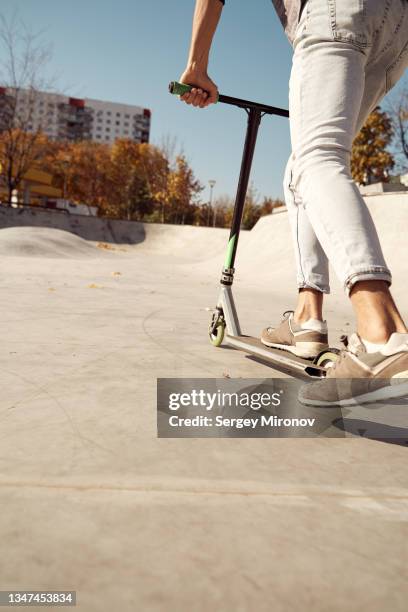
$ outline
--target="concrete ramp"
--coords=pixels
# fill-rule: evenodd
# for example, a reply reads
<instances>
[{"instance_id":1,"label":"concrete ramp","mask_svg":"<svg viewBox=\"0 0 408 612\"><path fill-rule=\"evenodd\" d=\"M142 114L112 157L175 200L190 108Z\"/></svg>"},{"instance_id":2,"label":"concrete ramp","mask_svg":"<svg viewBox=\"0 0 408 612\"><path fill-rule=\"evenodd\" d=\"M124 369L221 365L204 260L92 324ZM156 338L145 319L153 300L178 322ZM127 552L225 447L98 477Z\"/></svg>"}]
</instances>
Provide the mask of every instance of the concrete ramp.
<instances>
[{"instance_id":1,"label":"concrete ramp","mask_svg":"<svg viewBox=\"0 0 408 612\"><path fill-rule=\"evenodd\" d=\"M44 228L51 230L50 237L53 230L68 232L87 241L102 242L112 245L133 245L139 249L154 254L175 256L179 261L183 259L188 262L207 259L226 249L229 233L228 229L200 227L188 225L182 226L178 225L146 223L66 214L56 211L31 208L12 208L0 207L0 228ZM17 232L15 236L27 234Z\"/></svg>"},{"instance_id":2,"label":"concrete ramp","mask_svg":"<svg viewBox=\"0 0 408 612\"><path fill-rule=\"evenodd\" d=\"M62 214L58 212L29 209L0 208L0 227L13 229L14 233L2 234L1 253L15 254L24 252L41 254L75 252L88 255L94 247L91 242L102 242L112 245L127 245L132 252L172 258L175 262L193 265L196 272L211 275L218 272L222 266L229 235L229 229L144 223ZM263 285L271 283L288 284L293 287L295 280L293 247L287 214L283 212L261 218L252 230L241 232L236 263L238 280ZM365 196L377 227L387 260L394 273L396 279L403 278L408 271L408 258L402 254L405 242L403 228L407 228L408 216L408 192ZM332 274L335 287L337 281Z\"/></svg>"},{"instance_id":3,"label":"concrete ramp","mask_svg":"<svg viewBox=\"0 0 408 612\"><path fill-rule=\"evenodd\" d=\"M229 229L201 227L185 225L185 226L161 224L144 224L144 230L145 236L144 241L134 246L134 250L149 253L169 256L173 256L188 263L200 261L205 262L215 257L219 261L222 259L227 247L230 232ZM242 240L244 241L250 233L244 231Z\"/></svg>"},{"instance_id":4,"label":"concrete ramp","mask_svg":"<svg viewBox=\"0 0 408 612\"><path fill-rule=\"evenodd\" d=\"M256 284L264 286L278 286L282 292L295 286L295 265L291 233L287 212L263 216L251 231L245 233L244 240L240 240L236 262L236 279L249 284ZM408 226L408 193L393 193L365 197L375 223L387 262L393 273L395 286L403 284L408 273L408 264L406 230ZM195 269L204 273L207 271L213 273L222 266L222 257L216 255L197 265ZM341 289L333 270L331 276L333 288L337 291Z\"/></svg>"},{"instance_id":5,"label":"concrete ramp","mask_svg":"<svg viewBox=\"0 0 408 612\"><path fill-rule=\"evenodd\" d=\"M37 227L15 227L0 230L0 256L27 257L60 258L72 259L96 258L109 256L109 251L103 248L98 248L97 244L85 240L69 232L56 229Z\"/></svg>"}]
</instances>

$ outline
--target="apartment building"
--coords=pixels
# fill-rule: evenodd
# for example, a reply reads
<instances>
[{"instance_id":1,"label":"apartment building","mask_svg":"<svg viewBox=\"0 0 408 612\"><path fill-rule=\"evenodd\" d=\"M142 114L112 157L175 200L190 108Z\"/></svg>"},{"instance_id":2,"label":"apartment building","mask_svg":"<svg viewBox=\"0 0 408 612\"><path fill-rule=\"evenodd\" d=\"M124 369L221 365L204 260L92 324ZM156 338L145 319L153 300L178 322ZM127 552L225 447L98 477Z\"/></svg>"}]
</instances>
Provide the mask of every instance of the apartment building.
<instances>
[{"instance_id":1,"label":"apartment building","mask_svg":"<svg viewBox=\"0 0 408 612\"><path fill-rule=\"evenodd\" d=\"M42 130L50 139L66 141L91 140L96 142L110 144L119 138L128 138L138 143L149 142L151 111L142 107L92 99L83 99L42 92L34 92L27 90L14 90L0 87L0 132L9 121L11 114L15 116L15 125L21 124L29 131Z\"/></svg>"}]
</instances>

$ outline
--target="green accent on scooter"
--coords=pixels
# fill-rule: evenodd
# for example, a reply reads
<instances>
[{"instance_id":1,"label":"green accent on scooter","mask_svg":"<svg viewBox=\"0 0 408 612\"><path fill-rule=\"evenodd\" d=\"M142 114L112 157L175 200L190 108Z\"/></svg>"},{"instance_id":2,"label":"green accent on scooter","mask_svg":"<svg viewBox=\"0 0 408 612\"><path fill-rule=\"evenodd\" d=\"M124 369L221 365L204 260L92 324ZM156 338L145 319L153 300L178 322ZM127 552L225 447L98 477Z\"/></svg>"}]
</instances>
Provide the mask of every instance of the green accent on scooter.
<instances>
[{"instance_id":1,"label":"green accent on scooter","mask_svg":"<svg viewBox=\"0 0 408 612\"><path fill-rule=\"evenodd\" d=\"M224 265L225 268L230 268L232 259L233 251L236 240L237 235L233 235L230 239L228 243L227 252Z\"/></svg>"},{"instance_id":2,"label":"green accent on scooter","mask_svg":"<svg viewBox=\"0 0 408 612\"><path fill-rule=\"evenodd\" d=\"M169 86L169 92L172 94L181 96L185 94L190 92L193 86L192 86L174 81L172 81ZM215 102L218 102L218 98L217 101Z\"/></svg>"},{"instance_id":3,"label":"green accent on scooter","mask_svg":"<svg viewBox=\"0 0 408 612\"><path fill-rule=\"evenodd\" d=\"M232 291L234 259L237 249L242 219L259 125L264 115L276 115L284 117L290 116L287 110L220 94L218 102L234 106L246 110L248 118L244 149L241 164L241 168L224 267L220 282L220 293L217 299L217 305L213 312L208 330L211 344L216 347L220 346L224 339L228 345L244 352L254 358L295 375L300 372L303 376L322 378L338 357L338 349L329 349L322 352L313 360L302 358L279 348L270 348L263 345L260 339L246 335L242 333ZM172 94L181 95L190 91L191 86L173 81L168 88Z\"/></svg>"}]
</instances>

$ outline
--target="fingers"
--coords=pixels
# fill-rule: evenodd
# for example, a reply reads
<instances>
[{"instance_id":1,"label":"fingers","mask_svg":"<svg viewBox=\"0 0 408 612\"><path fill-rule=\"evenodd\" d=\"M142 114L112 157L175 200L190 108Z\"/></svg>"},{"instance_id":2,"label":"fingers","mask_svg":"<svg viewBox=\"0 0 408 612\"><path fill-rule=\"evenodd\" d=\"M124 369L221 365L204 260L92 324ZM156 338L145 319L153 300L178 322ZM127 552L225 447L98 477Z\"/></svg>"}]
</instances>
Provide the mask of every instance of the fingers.
<instances>
[{"instance_id":1,"label":"fingers","mask_svg":"<svg viewBox=\"0 0 408 612\"><path fill-rule=\"evenodd\" d=\"M218 100L218 91L216 87L212 88L208 95L206 100L204 104L204 107L206 107L212 104L215 104Z\"/></svg>"},{"instance_id":2,"label":"fingers","mask_svg":"<svg viewBox=\"0 0 408 612\"><path fill-rule=\"evenodd\" d=\"M183 95L179 98L189 105L192 105L196 107L204 108L205 105L208 98L208 93L203 90L199 88L192 88L190 92Z\"/></svg>"}]
</instances>

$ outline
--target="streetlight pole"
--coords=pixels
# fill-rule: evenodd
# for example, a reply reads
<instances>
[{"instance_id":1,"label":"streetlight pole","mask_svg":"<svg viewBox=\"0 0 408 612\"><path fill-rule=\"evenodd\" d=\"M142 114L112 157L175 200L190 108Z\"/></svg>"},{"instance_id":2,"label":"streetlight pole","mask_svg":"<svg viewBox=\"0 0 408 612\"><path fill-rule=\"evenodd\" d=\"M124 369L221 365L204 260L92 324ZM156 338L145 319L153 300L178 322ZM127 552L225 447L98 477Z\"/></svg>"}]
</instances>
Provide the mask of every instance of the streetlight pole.
<instances>
[{"instance_id":1,"label":"streetlight pole","mask_svg":"<svg viewBox=\"0 0 408 612\"><path fill-rule=\"evenodd\" d=\"M213 192L214 187L216 183L216 181L214 180L209 180L208 183L210 187L210 196L208 212L208 216L207 225L210 226L210 216L212 208Z\"/></svg>"}]
</instances>

